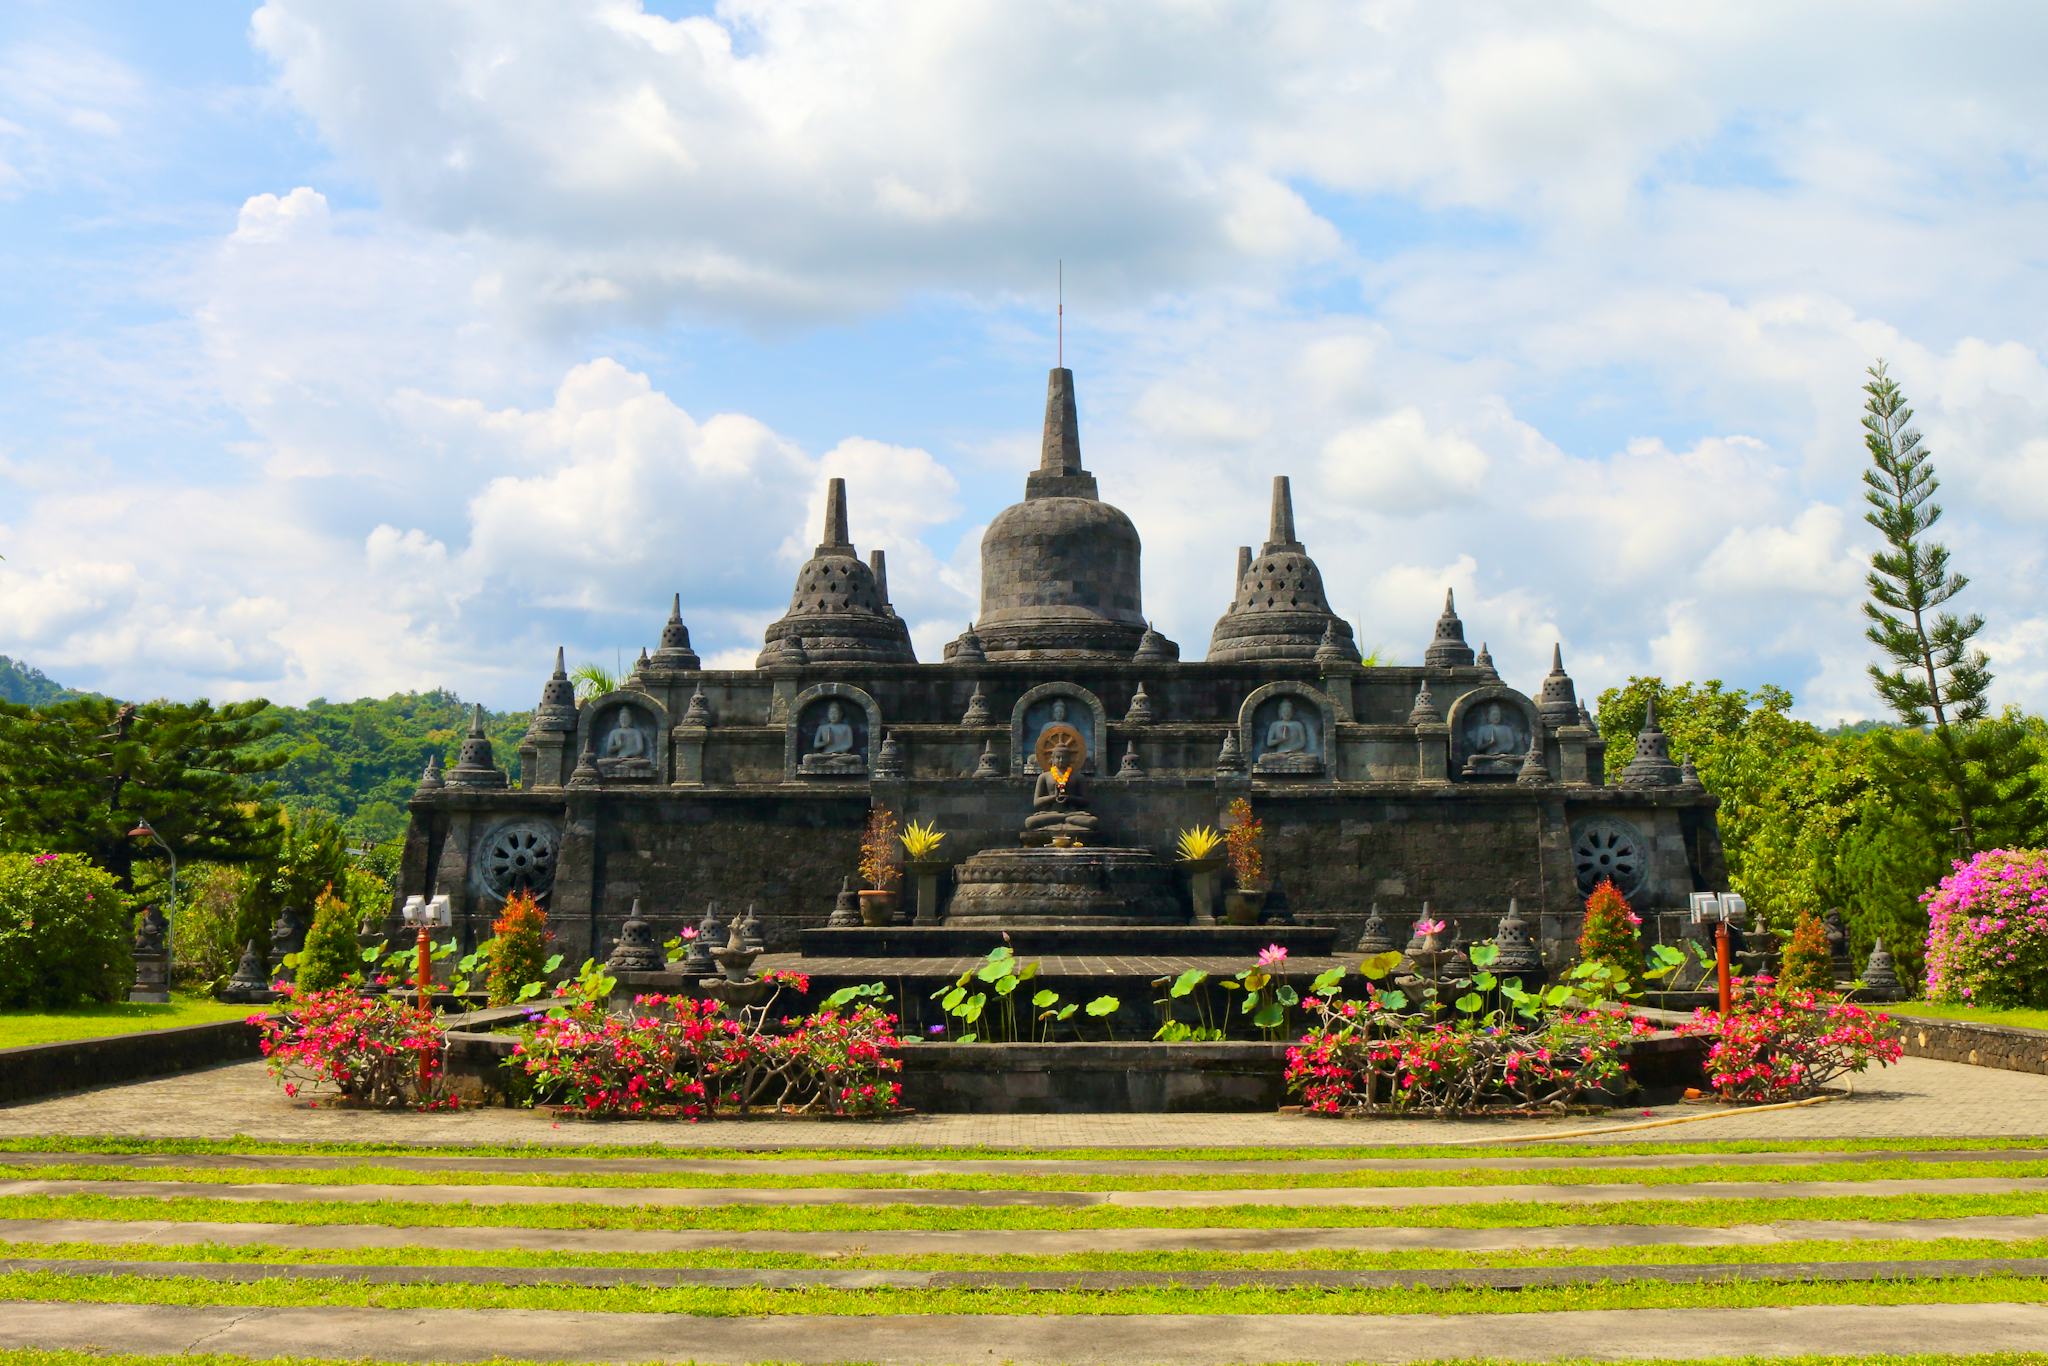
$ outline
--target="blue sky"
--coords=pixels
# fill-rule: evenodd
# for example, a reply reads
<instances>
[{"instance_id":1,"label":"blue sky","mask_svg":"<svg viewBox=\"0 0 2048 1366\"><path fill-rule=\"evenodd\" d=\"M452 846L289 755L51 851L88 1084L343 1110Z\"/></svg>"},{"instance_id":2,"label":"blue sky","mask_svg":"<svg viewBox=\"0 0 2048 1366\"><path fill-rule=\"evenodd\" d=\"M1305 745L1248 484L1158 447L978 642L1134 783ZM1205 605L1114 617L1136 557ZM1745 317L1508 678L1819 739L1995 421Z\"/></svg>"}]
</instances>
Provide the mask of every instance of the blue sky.
<instances>
[{"instance_id":1,"label":"blue sky","mask_svg":"<svg viewBox=\"0 0 2048 1366\"><path fill-rule=\"evenodd\" d=\"M2048 48L2048 12L2030 4L1865 4L1735 11L1633 4L1067 5L493 3L13 4L0 19L0 648L68 682L125 695L339 697L443 684L496 705L529 705L554 645L602 661L650 642L676 589L702 651L727 667L747 664L812 540L825 477L849 478L855 539L890 550L894 593L926 658L974 614L979 530L1022 489L1053 349L1053 264L1063 258L1086 460L1145 535L1147 610L1196 658L1226 600L1235 546L1260 539L1270 476L1294 477L1303 533L1362 640L1416 659L1447 584L1511 679L1533 688L1557 639L1585 691L1641 673L1787 685L1819 720L1871 713L1857 605L1871 540L1858 499L1861 370L1884 355L1914 401L1944 482L1945 534L1985 616L2000 701L2048 707L2048 396L2047 103L2030 57Z\"/></svg>"}]
</instances>

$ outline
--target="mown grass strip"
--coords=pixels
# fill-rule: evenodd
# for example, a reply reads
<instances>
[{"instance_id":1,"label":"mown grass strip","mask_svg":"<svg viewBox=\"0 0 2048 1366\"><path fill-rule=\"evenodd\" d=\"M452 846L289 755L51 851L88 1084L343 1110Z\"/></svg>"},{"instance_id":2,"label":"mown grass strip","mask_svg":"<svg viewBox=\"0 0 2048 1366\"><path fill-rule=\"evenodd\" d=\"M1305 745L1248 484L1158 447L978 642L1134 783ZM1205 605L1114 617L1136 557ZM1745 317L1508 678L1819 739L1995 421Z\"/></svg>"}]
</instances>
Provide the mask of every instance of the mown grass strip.
<instances>
[{"instance_id":1,"label":"mown grass strip","mask_svg":"<svg viewBox=\"0 0 2048 1366\"><path fill-rule=\"evenodd\" d=\"M41 1349L0 1349L0 1366L388 1366L372 1357L345 1358L304 1355L253 1357L222 1353L143 1354ZM2002 1352L1974 1354L1919 1354L1690 1357L1671 1357L1636 1360L1633 1366L2041 1366L2048 1361L2048 1353ZM490 1357L463 1362L463 1366L572 1366L567 1361L541 1362L525 1358ZM1413 1366L1498 1366L1499 1357L1464 1358L1419 1361ZM1611 1366L1612 1357L1552 1358L1546 1366ZM694 1362L663 1357L637 1366L694 1366ZM762 1359L753 1366L796 1366L792 1362ZM1305 1366L1300 1362L1248 1363L1248 1366ZM405 1366L446 1366L450 1363L408 1362ZM841 1366L873 1366L877 1363L848 1360Z\"/></svg>"},{"instance_id":2,"label":"mown grass strip","mask_svg":"<svg viewBox=\"0 0 2048 1366\"><path fill-rule=\"evenodd\" d=\"M126 1155L234 1155L413 1156L703 1159L776 1161L797 1159L819 1161L878 1159L937 1160L1298 1161L1304 1157L1323 1159L1464 1159L1497 1156L1560 1157L1695 1154L1993 1151L2048 1147L2048 1135L2000 1137L1889 1137L1718 1141L1681 1138L1603 1142L1541 1142L1474 1145L1361 1143L1352 1145L1161 1147L1016 1147L919 1143L842 1147L704 1146L653 1143L623 1144L316 1142L272 1140L239 1136L227 1139L62 1136L0 1136L0 1153L84 1153ZM1324 1125L1345 1122L1303 1120L1304 1141L1320 1136ZM1352 1127L1369 1131L1371 1123L1362 1121Z\"/></svg>"},{"instance_id":3,"label":"mown grass strip","mask_svg":"<svg viewBox=\"0 0 2048 1366\"><path fill-rule=\"evenodd\" d=\"M1941 1239L1802 1240L1763 1245L1536 1248L1493 1251L1320 1249L1265 1252L1154 1251L1057 1254L811 1254L729 1248L682 1252L569 1252L535 1249L453 1249L418 1247L296 1248L262 1244L109 1244L68 1241L0 1241L0 1257L87 1260L115 1263L176 1262L246 1265L481 1267L510 1269L729 1270L865 1270L991 1272L1158 1272L1488 1270L1530 1267L1750 1265L1866 1261L1911 1261L2048 1257L2048 1239L1945 1238Z\"/></svg>"},{"instance_id":4,"label":"mown grass strip","mask_svg":"<svg viewBox=\"0 0 2048 1366\"><path fill-rule=\"evenodd\" d=\"M1923 1194L1778 1198L1651 1199L1578 1203L1523 1201L1402 1207L1238 1205L1184 1208L1133 1206L718 1205L687 1207L642 1207L583 1204L444 1204L392 1201L302 1201L90 1195L0 1196L0 1218L129 1220L405 1227L507 1227L549 1229L872 1232L893 1230L1402 1227L1512 1228L1626 1224L1707 1227L1792 1220L1916 1220L2048 1213L2048 1192L2013 1194Z\"/></svg>"},{"instance_id":5,"label":"mown grass strip","mask_svg":"<svg viewBox=\"0 0 2048 1366\"><path fill-rule=\"evenodd\" d=\"M521 1285L383 1285L343 1279L267 1279L238 1283L202 1278L17 1272L0 1274L0 1300L229 1307L344 1307L401 1310L443 1309L675 1314L694 1317L956 1315L1490 1314L1600 1310L1741 1308L1823 1305L2048 1303L2048 1278L1992 1276L1862 1282L1764 1282L1730 1279L1684 1284L1606 1281L1503 1291L1485 1288L1371 1288L1184 1286L1042 1290L989 1287L914 1289Z\"/></svg>"},{"instance_id":6,"label":"mown grass strip","mask_svg":"<svg viewBox=\"0 0 2048 1366\"><path fill-rule=\"evenodd\" d=\"M1388 1170L1369 1168L1329 1171L1280 1170L1250 1173L1076 1174L1071 1173L683 1171L567 1172L507 1170L420 1170L364 1163L344 1167L302 1168L170 1166L124 1167L87 1164L0 1164L0 1180L127 1182L178 1182L199 1185L285 1184L543 1188L988 1190L1079 1193L1162 1190L1245 1190L1354 1187L1373 1188L1624 1185L1648 1187L1734 1181L1762 1183L2048 1177L2048 1161L1901 1161L1796 1163L1769 1167L1704 1163L1645 1168L1601 1168Z\"/></svg>"}]
</instances>

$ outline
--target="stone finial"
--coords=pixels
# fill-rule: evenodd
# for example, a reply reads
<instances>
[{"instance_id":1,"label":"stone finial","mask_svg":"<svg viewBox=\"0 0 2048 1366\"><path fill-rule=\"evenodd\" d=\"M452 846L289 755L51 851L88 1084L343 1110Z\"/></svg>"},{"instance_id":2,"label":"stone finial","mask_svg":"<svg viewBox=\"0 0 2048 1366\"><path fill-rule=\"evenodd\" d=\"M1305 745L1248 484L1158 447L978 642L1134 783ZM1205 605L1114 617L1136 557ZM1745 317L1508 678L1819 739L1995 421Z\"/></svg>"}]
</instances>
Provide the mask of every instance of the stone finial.
<instances>
[{"instance_id":1,"label":"stone finial","mask_svg":"<svg viewBox=\"0 0 2048 1366\"><path fill-rule=\"evenodd\" d=\"M1563 668L1561 656L1561 643L1554 643L1552 669L1542 682L1538 705L1539 715L1545 724L1555 729L1575 725L1578 718L1578 705L1573 682Z\"/></svg>"},{"instance_id":2,"label":"stone finial","mask_svg":"<svg viewBox=\"0 0 2048 1366\"><path fill-rule=\"evenodd\" d=\"M544 687L529 730L537 732L571 731L575 728L577 710L573 684L566 674L564 649L558 645L553 672Z\"/></svg>"},{"instance_id":3,"label":"stone finial","mask_svg":"<svg viewBox=\"0 0 2048 1366\"><path fill-rule=\"evenodd\" d=\"M986 662L986 655L982 640L971 624L945 649L946 662L961 664L977 664Z\"/></svg>"},{"instance_id":4,"label":"stone finial","mask_svg":"<svg viewBox=\"0 0 2048 1366\"><path fill-rule=\"evenodd\" d=\"M1237 548L1236 563L1236 572L1234 582L1240 590L1246 578L1250 572L1253 561L1252 548L1248 545L1241 545Z\"/></svg>"},{"instance_id":5,"label":"stone finial","mask_svg":"<svg viewBox=\"0 0 2048 1366\"><path fill-rule=\"evenodd\" d=\"M1273 479L1270 507L1268 544L1277 547L1292 547L1300 544L1296 536L1289 475L1276 475Z\"/></svg>"},{"instance_id":6,"label":"stone finial","mask_svg":"<svg viewBox=\"0 0 2048 1366\"><path fill-rule=\"evenodd\" d=\"M809 658L802 635L790 635L784 639L780 656L780 663L787 665L800 666L809 663Z\"/></svg>"},{"instance_id":7,"label":"stone finial","mask_svg":"<svg viewBox=\"0 0 2048 1366\"><path fill-rule=\"evenodd\" d=\"M634 898L618 939L607 958L605 966L608 971L657 972L666 968L666 958L661 946L654 941L652 926L642 917L639 899Z\"/></svg>"},{"instance_id":8,"label":"stone finial","mask_svg":"<svg viewBox=\"0 0 2048 1366\"><path fill-rule=\"evenodd\" d=\"M1332 657L1353 662L1358 658L1349 624L1332 612L1319 568L1297 536L1288 476L1274 476L1267 540L1253 559L1249 547L1239 547L1239 572L1232 599L1212 631L1207 659L1221 663L1330 662Z\"/></svg>"},{"instance_id":9,"label":"stone finial","mask_svg":"<svg viewBox=\"0 0 2048 1366\"><path fill-rule=\"evenodd\" d=\"M1378 905L1375 901L1371 906L1356 947L1357 952L1369 956L1393 951L1396 947L1388 933L1387 923Z\"/></svg>"},{"instance_id":10,"label":"stone finial","mask_svg":"<svg viewBox=\"0 0 2048 1366\"><path fill-rule=\"evenodd\" d=\"M1533 729L1531 743L1516 779L1518 784L1534 786L1547 785L1551 779L1543 755L1543 725L1540 720Z\"/></svg>"},{"instance_id":11,"label":"stone finial","mask_svg":"<svg viewBox=\"0 0 2048 1366\"><path fill-rule=\"evenodd\" d=\"M1138 683L1123 723L1131 726L1148 725L1152 723L1155 715L1152 703L1147 693L1145 682L1141 679Z\"/></svg>"},{"instance_id":12,"label":"stone finial","mask_svg":"<svg viewBox=\"0 0 2048 1366\"><path fill-rule=\"evenodd\" d=\"M1117 774L1118 778L1135 778L1143 775L1142 765L1134 741L1128 741L1126 749L1121 759Z\"/></svg>"},{"instance_id":13,"label":"stone finial","mask_svg":"<svg viewBox=\"0 0 2048 1366\"><path fill-rule=\"evenodd\" d=\"M1425 680L1420 687L1408 717L1408 723L1412 726L1443 724L1443 717Z\"/></svg>"},{"instance_id":14,"label":"stone finial","mask_svg":"<svg viewBox=\"0 0 2048 1366\"><path fill-rule=\"evenodd\" d=\"M652 659L654 665L671 670L696 670L701 668L701 660L691 647L690 635L680 613L680 592L673 595L671 612L660 633L658 647Z\"/></svg>"},{"instance_id":15,"label":"stone finial","mask_svg":"<svg viewBox=\"0 0 2048 1366\"><path fill-rule=\"evenodd\" d=\"M766 667L785 662L779 644L794 634L811 640L811 658L817 663L915 663L915 657L904 621L889 608L873 569L860 559L850 536L844 478L829 479L822 539L797 575L786 613L767 628L756 666Z\"/></svg>"},{"instance_id":16,"label":"stone finial","mask_svg":"<svg viewBox=\"0 0 2048 1366\"><path fill-rule=\"evenodd\" d=\"M572 772L569 785L576 788L593 787L601 784L602 776L596 762L595 736L586 738L584 747Z\"/></svg>"},{"instance_id":17,"label":"stone finial","mask_svg":"<svg viewBox=\"0 0 2048 1366\"><path fill-rule=\"evenodd\" d=\"M691 695L683 719L683 724L690 726L709 726L713 720L706 697L700 685Z\"/></svg>"},{"instance_id":18,"label":"stone finial","mask_svg":"<svg viewBox=\"0 0 2048 1366\"><path fill-rule=\"evenodd\" d=\"M852 551L853 545L851 540L845 480L841 476L828 479L828 485L821 540L816 553L822 555L830 551Z\"/></svg>"},{"instance_id":19,"label":"stone finial","mask_svg":"<svg viewBox=\"0 0 2048 1366\"><path fill-rule=\"evenodd\" d=\"M1354 653L1346 649L1339 636L1334 620L1325 626L1322 638L1318 645L1314 658L1317 665L1328 666L1353 662Z\"/></svg>"},{"instance_id":20,"label":"stone finial","mask_svg":"<svg viewBox=\"0 0 2048 1366\"><path fill-rule=\"evenodd\" d=\"M1644 724L1636 739L1634 755L1619 777L1619 786L1633 788L1672 786L1682 781L1681 769L1670 759L1669 738L1656 721L1656 699L1653 693L1647 701Z\"/></svg>"},{"instance_id":21,"label":"stone finial","mask_svg":"<svg viewBox=\"0 0 2048 1366\"><path fill-rule=\"evenodd\" d=\"M635 678L643 676L648 670L651 663L648 651L643 645L629 676Z\"/></svg>"},{"instance_id":22,"label":"stone finial","mask_svg":"<svg viewBox=\"0 0 2048 1366\"><path fill-rule=\"evenodd\" d=\"M250 939L246 943L236 969L227 986L226 1000L248 1000L270 989L266 956L256 939Z\"/></svg>"},{"instance_id":23,"label":"stone finial","mask_svg":"<svg viewBox=\"0 0 2048 1366\"><path fill-rule=\"evenodd\" d=\"M1003 776L1000 762L995 750L994 742L991 740L986 743L979 757L973 776L977 778L999 778Z\"/></svg>"},{"instance_id":24,"label":"stone finial","mask_svg":"<svg viewBox=\"0 0 2048 1366\"><path fill-rule=\"evenodd\" d=\"M711 953L712 947L725 944L728 933L727 926L717 918L717 902L709 902L697 928L697 934L691 939L681 970L685 973L708 973L716 969L716 965Z\"/></svg>"},{"instance_id":25,"label":"stone finial","mask_svg":"<svg viewBox=\"0 0 2048 1366\"><path fill-rule=\"evenodd\" d=\"M877 778L901 778L904 772L904 758L902 749L892 731L886 733L875 760L873 774Z\"/></svg>"},{"instance_id":26,"label":"stone finial","mask_svg":"<svg viewBox=\"0 0 2048 1366\"><path fill-rule=\"evenodd\" d=\"M755 903L749 902L745 913L736 926L740 940L740 946L746 950L756 952L765 952L767 947L763 938L761 922L758 915Z\"/></svg>"},{"instance_id":27,"label":"stone finial","mask_svg":"<svg viewBox=\"0 0 2048 1366\"><path fill-rule=\"evenodd\" d=\"M986 726L992 724L992 712L978 679L961 720L962 726L975 727Z\"/></svg>"},{"instance_id":28,"label":"stone finial","mask_svg":"<svg viewBox=\"0 0 2048 1366\"><path fill-rule=\"evenodd\" d=\"M1865 994L1880 1001L1895 1001L1903 997L1903 988L1892 959L1881 938L1873 942L1873 947L1862 976Z\"/></svg>"},{"instance_id":29,"label":"stone finial","mask_svg":"<svg viewBox=\"0 0 2048 1366\"><path fill-rule=\"evenodd\" d=\"M1582 700L1578 708L1578 721L1580 726L1588 730L1592 737L1596 739L1600 738L1600 730L1593 715Z\"/></svg>"},{"instance_id":30,"label":"stone finial","mask_svg":"<svg viewBox=\"0 0 2048 1366\"><path fill-rule=\"evenodd\" d=\"M1133 662L1143 664L1169 662L1179 659L1178 647L1174 645L1148 623L1139 644L1132 657Z\"/></svg>"},{"instance_id":31,"label":"stone finial","mask_svg":"<svg viewBox=\"0 0 2048 1366\"><path fill-rule=\"evenodd\" d=\"M1229 774L1245 772L1245 763L1240 749L1236 729L1232 728L1226 731L1214 768L1218 774Z\"/></svg>"},{"instance_id":32,"label":"stone finial","mask_svg":"<svg viewBox=\"0 0 2048 1366\"><path fill-rule=\"evenodd\" d=\"M445 788L445 779L443 775L441 757L438 751L430 754L418 784L418 790L423 792Z\"/></svg>"},{"instance_id":33,"label":"stone finial","mask_svg":"<svg viewBox=\"0 0 2048 1366\"><path fill-rule=\"evenodd\" d=\"M1517 899L1511 897L1507 912L1497 924L1494 942L1500 952L1491 970L1497 977L1512 973L1523 977L1542 971L1543 965L1540 950L1531 934L1527 921L1520 916Z\"/></svg>"},{"instance_id":34,"label":"stone finial","mask_svg":"<svg viewBox=\"0 0 2048 1366\"><path fill-rule=\"evenodd\" d=\"M859 911L858 894L852 885L851 877L843 878L842 887L835 897L833 909L826 923L828 928L849 928L861 926L862 922Z\"/></svg>"},{"instance_id":35,"label":"stone finial","mask_svg":"<svg viewBox=\"0 0 2048 1366\"><path fill-rule=\"evenodd\" d=\"M1499 676L1486 642L1483 640L1475 661L1476 666L1484 671L1490 677L1497 681Z\"/></svg>"},{"instance_id":36,"label":"stone finial","mask_svg":"<svg viewBox=\"0 0 2048 1366\"><path fill-rule=\"evenodd\" d=\"M1688 755L1683 760L1680 767L1680 785L1690 791L1705 792L1705 788L1693 759Z\"/></svg>"},{"instance_id":37,"label":"stone finial","mask_svg":"<svg viewBox=\"0 0 2048 1366\"><path fill-rule=\"evenodd\" d=\"M457 765L446 774L446 783L451 786L479 788L503 788L509 784L505 773L495 766L492 743L485 732L483 707L479 703L473 705L470 728L460 748Z\"/></svg>"},{"instance_id":38,"label":"stone finial","mask_svg":"<svg viewBox=\"0 0 2048 1366\"><path fill-rule=\"evenodd\" d=\"M1077 405L1072 370L1058 366L1050 371L1043 429L1040 472L1053 475L1081 474L1083 467L1079 444Z\"/></svg>"},{"instance_id":39,"label":"stone finial","mask_svg":"<svg viewBox=\"0 0 2048 1366\"><path fill-rule=\"evenodd\" d=\"M887 578L886 555L884 550L877 548L870 551L869 559L870 571L875 581L877 595L884 611L895 614L889 591Z\"/></svg>"},{"instance_id":40,"label":"stone finial","mask_svg":"<svg viewBox=\"0 0 2048 1366\"><path fill-rule=\"evenodd\" d=\"M1436 624L1432 642L1425 650L1423 663L1428 667L1462 667L1474 664L1473 652L1465 641L1463 625L1455 610L1453 589L1447 588L1444 609Z\"/></svg>"}]
</instances>

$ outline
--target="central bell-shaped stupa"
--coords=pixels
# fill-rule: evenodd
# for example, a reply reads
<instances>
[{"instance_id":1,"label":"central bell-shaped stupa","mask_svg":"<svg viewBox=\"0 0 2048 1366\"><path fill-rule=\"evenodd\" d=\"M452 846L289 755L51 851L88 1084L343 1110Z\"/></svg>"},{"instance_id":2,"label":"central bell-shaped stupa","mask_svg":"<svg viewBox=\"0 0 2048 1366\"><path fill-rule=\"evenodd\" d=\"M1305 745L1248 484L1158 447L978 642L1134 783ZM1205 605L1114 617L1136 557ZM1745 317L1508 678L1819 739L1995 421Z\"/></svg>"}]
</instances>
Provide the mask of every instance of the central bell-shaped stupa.
<instances>
[{"instance_id":1,"label":"central bell-shaped stupa","mask_svg":"<svg viewBox=\"0 0 2048 1366\"><path fill-rule=\"evenodd\" d=\"M1125 513L1099 499L1095 477L1082 467L1072 371L1062 367L1050 371L1040 467L1028 476L1025 500L1002 511L990 524L982 543L981 613L974 627L989 660L1131 658L1146 634L1140 584L1140 537Z\"/></svg>"}]
</instances>

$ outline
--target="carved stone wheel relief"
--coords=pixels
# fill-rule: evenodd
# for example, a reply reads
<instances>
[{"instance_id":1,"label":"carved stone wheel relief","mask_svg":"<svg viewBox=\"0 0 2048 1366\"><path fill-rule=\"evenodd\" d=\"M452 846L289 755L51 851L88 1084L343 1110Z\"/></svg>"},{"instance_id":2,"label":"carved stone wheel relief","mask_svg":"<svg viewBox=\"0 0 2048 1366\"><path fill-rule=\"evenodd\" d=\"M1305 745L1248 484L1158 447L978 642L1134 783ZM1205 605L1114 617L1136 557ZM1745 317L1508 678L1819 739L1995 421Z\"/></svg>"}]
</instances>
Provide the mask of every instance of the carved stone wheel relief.
<instances>
[{"instance_id":1,"label":"carved stone wheel relief","mask_svg":"<svg viewBox=\"0 0 2048 1366\"><path fill-rule=\"evenodd\" d=\"M1581 894L1589 894L1602 880L1611 880L1624 897L1632 897L1640 890L1648 871L1648 851L1640 834L1626 822L1611 818L1596 818L1584 822L1575 829L1572 844L1577 883Z\"/></svg>"},{"instance_id":2,"label":"carved stone wheel relief","mask_svg":"<svg viewBox=\"0 0 2048 1366\"><path fill-rule=\"evenodd\" d=\"M498 827L487 834L480 848L478 863L483 885L500 900L522 890L539 895L551 889L559 845L559 834L550 824L538 821L516 821Z\"/></svg>"}]
</instances>

